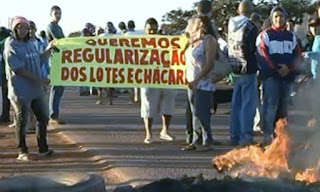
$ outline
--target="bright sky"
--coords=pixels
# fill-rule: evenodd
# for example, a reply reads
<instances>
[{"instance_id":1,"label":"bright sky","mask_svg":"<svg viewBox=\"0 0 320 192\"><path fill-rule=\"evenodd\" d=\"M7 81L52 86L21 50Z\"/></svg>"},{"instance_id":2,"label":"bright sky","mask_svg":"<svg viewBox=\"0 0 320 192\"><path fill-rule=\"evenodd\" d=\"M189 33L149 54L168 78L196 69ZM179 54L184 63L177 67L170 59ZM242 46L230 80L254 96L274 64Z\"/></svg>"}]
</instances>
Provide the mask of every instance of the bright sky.
<instances>
[{"instance_id":1,"label":"bright sky","mask_svg":"<svg viewBox=\"0 0 320 192\"><path fill-rule=\"evenodd\" d=\"M8 18L16 16L23 16L30 20L32 20L36 23L38 30L46 29L46 27L51 20L49 15L51 7L54 5L58 5L62 10L62 18L59 24L62 28L66 36L71 32L77 31L83 29L86 22L90 22L97 26L105 28L107 21L112 21L117 28L119 21L127 22L129 20L134 20L136 25L136 29L143 29L145 21L150 17L154 17L161 25L161 20L163 15L171 10L181 8L185 10L189 10L193 8L193 4L199 0L8 0L1 4L0 19L0 25L8 27Z\"/></svg>"}]
</instances>

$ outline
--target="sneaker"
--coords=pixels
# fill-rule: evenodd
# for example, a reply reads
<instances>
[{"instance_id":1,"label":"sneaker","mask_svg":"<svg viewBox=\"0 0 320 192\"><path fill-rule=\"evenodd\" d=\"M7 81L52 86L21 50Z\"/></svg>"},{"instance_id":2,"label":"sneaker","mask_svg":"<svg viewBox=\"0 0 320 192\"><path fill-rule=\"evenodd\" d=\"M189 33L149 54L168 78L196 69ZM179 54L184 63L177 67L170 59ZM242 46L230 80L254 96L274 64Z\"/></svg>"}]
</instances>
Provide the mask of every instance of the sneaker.
<instances>
[{"instance_id":1,"label":"sneaker","mask_svg":"<svg viewBox=\"0 0 320 192\"><path fill-rule=\"evenodd\" d=\"M59 125L66 124L65 122L57 119L50 119L49 122L49 124L55 125Z\"/></svg>"},{"instance_id":2,"label":"sneaker","mask_svg":"<svg viewBox=\"0 0 320 192\"><path fill-rule=\"evenodd\" d=\"M145 138L144 143L147 144L151 144L152 143L152 139L150 138Z\"/></svg>"},{"instance_id":3,"label":"sneaker","mask_svg":"<svg viewBox=\"0 0 320 192\"><path fill-rule=\"evenodd\" d=\"M174 139L174 137L168 134L160 134L160 139L168 141L173 141Z\"/></svg>"},{"instance_id":4,"label":"sneaker","mask_svg":"<svg viewBox=\"0 0 320 192\"><path fill-rule=\"evenodd\" d=\"M18 161L29 161L28 153L20 152L19 153L19 154L17 158Z\"/></svg>"},{"instance_id":5,"label":"sneaker","mask_svg":"<svg viewBox=\"0 0 320 192\"><path fill-rule=\"evenodd\" d=\"M45 152L41 152L40 151L39 156L45 157L48 157L52 155L54 152L55 151L48 149L50 150L48 150Z\"/></svg>"},{"instance_id":6,"label":"sneaker","mask_svg":"<svg viewBox=\"0 0 320 192\"><path fill-rule=\"evenodd\" d=\"M196 150L196 149L195 145L191 144L181 149L183 151L189 151Z\"/></svg>"}]
</instances>

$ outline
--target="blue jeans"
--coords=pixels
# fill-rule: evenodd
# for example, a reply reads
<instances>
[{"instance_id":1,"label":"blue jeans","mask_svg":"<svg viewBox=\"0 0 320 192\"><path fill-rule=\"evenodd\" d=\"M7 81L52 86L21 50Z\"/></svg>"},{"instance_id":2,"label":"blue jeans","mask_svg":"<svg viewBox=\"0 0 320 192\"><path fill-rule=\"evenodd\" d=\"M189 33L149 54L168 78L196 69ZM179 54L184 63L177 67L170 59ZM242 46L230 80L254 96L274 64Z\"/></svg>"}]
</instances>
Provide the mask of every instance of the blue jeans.
<instances>
[{"instance_id":1,"label":"blue jeans","mask_svg":"<svg viewBox=\"0 0 320 192\"><path fill-rule=\"evenodd\" d=\"M49 101L50 117L50 118L54 119L58 119L59 115L59 109L60 101L62 97L64 91L64 87L58 86L53 86L51 89Z\"/></svg>"},{"instance_id":2,"label":"blue jeans","mask_svg":"<svg viewBox=\"0 0 320 192\"><path fill-rule=\"evenodd\" d=\"M262 120L262 126L264 133L264 137L269 137L274 133L274 129L275 123L279 118L287 117L288 110L288 106L290 101L290 92L291 84L293 83L283 81L272 77L267 79L263 80L263 96L262 115L263 113Z\"/></svg>"},{"instance_id":3,"label":"blue jeans","mask_svg":"<svg viewBox=\"0 0 320 192\"><path fill-rule=\"evenodd\" d=\"M197 89L188 89L188 100L190 107L190 108L192 115L193 139L191 144L195 145L196 144L197 144L201 136L202 138L202 144L205 145L212 144L213 142L212 133L210 124L210 120L211 116L210 109L212 108L213 98L213 92L211 91L205 91Z\"/></svg>"},{"instance_id":4,"label":"blue jeans","mask_svg":"<svg viewBox=\"0 0 320 192\"><path fill-rule=\"evenodd\" d=\"M253 132L254 118L258 101L257 78L257 74L250 74L246 75L243 75L237 78L235 81L232 99L232 108L230 128L231 141L237 143L244 144L249 142L249 143L253 141Z\"/></svg>"},{"instance_id":5,"label":"blue jeans","mask_svg":"<svg viewBox=\"0 0 320 192\"><path fill-rule=\"evenodd\" d=\"M29 121L29 116L34 114L30 114L30 107L37 119L36 133L37 135L38 149L41 154L41 152L45 152L49 149L48 148L46 137L47 132L48 114L48 110L46 101L44 96L41 97L28 102L24 101L11 101L11 103L15 112L16 128L16 138L20 152L27 153L28 149L26 143L26 132Z\"/></svg>"}]
</instances>

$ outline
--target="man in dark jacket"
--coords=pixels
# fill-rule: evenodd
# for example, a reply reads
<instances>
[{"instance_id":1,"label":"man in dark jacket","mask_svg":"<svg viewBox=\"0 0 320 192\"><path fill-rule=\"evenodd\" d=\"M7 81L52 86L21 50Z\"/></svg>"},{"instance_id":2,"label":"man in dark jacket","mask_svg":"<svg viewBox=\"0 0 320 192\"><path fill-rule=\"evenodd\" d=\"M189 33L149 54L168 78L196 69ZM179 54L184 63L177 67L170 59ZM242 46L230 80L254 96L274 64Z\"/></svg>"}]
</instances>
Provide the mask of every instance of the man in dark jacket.
<instances>
[{"instance_id":1,"label":"man in dark jacket","mask_svg":"<svg viewBox=\"0 0 320 192\"><path fill-rule=\"evenodd\" d=\"M255 55L256 49L255 44L258 33L258 30L256 26L249 18L251 13L252 13L253 7L252 3L248 1L243 1L239 4L238 11L238 16L230 19L228 27L228 51L230 62L234 71L236 78L235 78L233 95L232 100L232 108L230 128L231 138L231 143L235 145L239 144L243 146L249 145L253 143L253 123L257 105L257 63Z\"/></svg>"}]
</instances>

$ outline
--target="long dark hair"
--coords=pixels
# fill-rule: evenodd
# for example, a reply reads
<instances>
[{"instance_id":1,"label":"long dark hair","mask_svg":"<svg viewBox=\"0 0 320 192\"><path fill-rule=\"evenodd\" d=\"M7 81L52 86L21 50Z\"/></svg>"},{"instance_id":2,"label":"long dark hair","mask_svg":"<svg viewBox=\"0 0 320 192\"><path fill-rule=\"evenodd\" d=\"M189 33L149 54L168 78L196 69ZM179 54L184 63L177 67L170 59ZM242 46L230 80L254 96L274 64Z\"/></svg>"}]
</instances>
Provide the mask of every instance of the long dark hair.
<instances>
[{"instance_id":1,"label":"long dark hair","mask_svg":"<svg viewBox=\"0 0 320 192\"><path fill-rule=\"evenodd\" d=\"M198 16L199 20L200 19L204 26L203 27L204 31L204 35L208 35L209 34L216 38L217 40L217 35L215 30L213 28L212 23L209 17L207 16Z\"/></svg>"},{"instance_id":2,"label":"long dark hair","mask_svg":"<svg viewBox=\"0 0 320 192\"><path fill-rule=\"evenodd\" d=\"M198 16L198 17L201 21L203 24L203 31L204 35L203 37L204 39L205 35L211 35L216 39L217 45L216 50L217 48L216 57L218 60L219 58L219 46L217 40L217 34L213 27L212 23L209 17L207 16Z\"/></svg>"}]
</instances>

